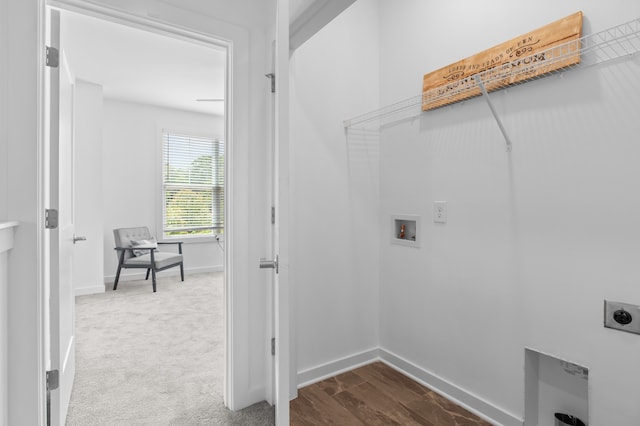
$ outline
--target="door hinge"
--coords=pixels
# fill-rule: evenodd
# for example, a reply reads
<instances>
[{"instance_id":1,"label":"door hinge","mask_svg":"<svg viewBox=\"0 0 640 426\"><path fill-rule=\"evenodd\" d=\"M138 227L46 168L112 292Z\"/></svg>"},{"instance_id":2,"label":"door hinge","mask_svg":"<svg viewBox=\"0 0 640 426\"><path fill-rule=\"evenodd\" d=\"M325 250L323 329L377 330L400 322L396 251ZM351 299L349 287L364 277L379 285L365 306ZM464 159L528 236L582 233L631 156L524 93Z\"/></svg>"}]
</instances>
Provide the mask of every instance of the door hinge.
<instances>
[{"instance_id":1,"label":"door hinge","mask_svg":"<svg viewBox=\"0 0 640 426\"><path fill-rule=\"evenodd\" d=\"M59 53L58 49L53 47L47 46L45 46L46 50L46 55L45 59L46 63L46 66L54 68L58 68L59 64Z\"/></svg>"},{"instance_id":2,"label":"door hinge","mask_svg":"<svg viewBox=\"0 0 640 426\"><path fill-rule=\"evenodd\" d=\"M55 209L46 209L45 212L45 228L48 229L56 229L58 226L58 211Z\"/></svg>"},{"instance_id":3,"label":"door hinge","mask_svg":"<svg viewBox=\"0 0 640 426\"><path fill-rule=\"evenodd\" d=\"M268 73L270 74L265 74L265 77L269 78L271 81L271 92L274 93L276 92L276 78L275 73Z\"/></svg>"},{"instance_id":4,"label":"door hinge","mask_svg":"<svg viewBox=\"0 0 640 426\"><path fill-rule=\"evenodd\" d=\"M276 219L275 212L275 206L272 206L271 209L271 224L275 224Z\"/></svg>"},{"instance_id":5,"label":"door hinge","mask_svg":"<svg viewBox=\"0 0 640 426\"><path fill-rule=\"evenodd\" d=\"M59 370L54 370L50 371L46 371L46 425L51 426L51 391L58 389L59 385Z\"/></svg>"},{"instance_id":6,"label":"door hinge","mask_svg":"<svg viewBox=\"0 0 640 426\"><path fill-rule=\"evenodd\" d=\"M276 341L275 337L271 339L271 355L274 356L275 356L276 352Z\"/></svg>"},{"instance_id":7,"label":"door hinge","mask_svg":"<svg viewBox=\"0 0 640 426\"><path fill-rule=\"evenodd\" d=\"M59 386L59 370L54 370L50 371L46 371L46 390L49 391L57 389Z\"/></svg>"}]
</instances>

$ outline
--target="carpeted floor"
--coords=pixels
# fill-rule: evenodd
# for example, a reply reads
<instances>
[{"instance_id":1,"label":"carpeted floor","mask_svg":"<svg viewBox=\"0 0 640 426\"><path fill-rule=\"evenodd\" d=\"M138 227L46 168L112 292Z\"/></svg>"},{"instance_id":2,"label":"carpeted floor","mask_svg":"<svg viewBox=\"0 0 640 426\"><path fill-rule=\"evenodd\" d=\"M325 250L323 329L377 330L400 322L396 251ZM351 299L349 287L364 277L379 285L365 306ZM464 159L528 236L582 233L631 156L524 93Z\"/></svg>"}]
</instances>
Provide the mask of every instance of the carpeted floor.
<instances>
[{"instance_id":1,"label":"carpeted floor","mask_svg":"<svg viewBox=\"0 0 640 426\"><path fill-rule=\"evenodd\" d=\"M238 412L231 412L223 406L224 345L223 312L222 307L223 277L220 273L188 275L182 284L177 277L159 277L157 293L153 293L149 281L121 282L117 291L108 290L103 294L81 296L76 299L76 377L67 419L68 426L124 425L273 425L274 411L265 401Z\"/></svg>"}]
</instances>

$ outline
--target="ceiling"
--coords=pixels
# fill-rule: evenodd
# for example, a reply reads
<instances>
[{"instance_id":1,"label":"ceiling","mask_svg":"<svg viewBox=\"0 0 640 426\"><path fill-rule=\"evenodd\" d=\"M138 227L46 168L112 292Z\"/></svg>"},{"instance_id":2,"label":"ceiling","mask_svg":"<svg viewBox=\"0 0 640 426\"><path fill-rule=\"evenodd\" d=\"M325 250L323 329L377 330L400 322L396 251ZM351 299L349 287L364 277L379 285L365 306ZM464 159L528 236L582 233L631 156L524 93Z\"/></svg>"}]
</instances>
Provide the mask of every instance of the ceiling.
<instances>
[{"instance_id":1,"label":"ceiling","mask_svg":"<svg viewBox=\"0 0 640 426\"><path fill-rule=\"evenodd\" d=\"M221 48L193 43L68 11L62 11L62 22L64 51L75 78L102 85L105 98L118 99L222 116L224 110L226 51ZM266 27L270 22L272 2L260 0L157 0L161 3L248 28ZM290 22L292 47L296 48L356 0L290 0ZM218 101L197 101L197 99L215 99Z\"/></svg>"},{"instance_id":2,"label":"ceiling","mask_svg":"<svg viewBox=\"0 0 640 426\"><path fill-rule=\"evenodd\" d=\"M104 97L211 114L224 114L224 102L200 102L195 99L224 99L226 50L184 41L119 24L71 12L63 12L61 22L64 51L72 72L76 78L102 85Z\"/></svg>"}]
</instances>

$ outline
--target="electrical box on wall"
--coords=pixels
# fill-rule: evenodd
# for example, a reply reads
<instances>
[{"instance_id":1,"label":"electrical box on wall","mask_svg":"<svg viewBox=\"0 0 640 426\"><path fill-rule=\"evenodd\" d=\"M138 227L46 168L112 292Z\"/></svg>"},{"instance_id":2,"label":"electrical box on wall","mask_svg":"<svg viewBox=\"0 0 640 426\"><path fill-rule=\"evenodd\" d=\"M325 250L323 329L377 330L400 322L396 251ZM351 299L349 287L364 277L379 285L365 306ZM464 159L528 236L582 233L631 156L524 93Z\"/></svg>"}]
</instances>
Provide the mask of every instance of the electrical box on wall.
<instances>
[{"instance_id":1,"label":"electrical box on wall","mask_svg":"<svg viewBox=\"0 0 640 426\"><path fill-rule=\"evenodd\" d=\"M619 302L609 301L605 300L604 305L604 326L610 328L637 334L640 334L640 306Z\"/></svg>"},{"instance_id":2,"label":"electrical box on wall","mask_svg":"<svg viewBox=\"0 0 640 426\"><path fill-rule=\"evenodd\" d=\"M419 243L420 217L413 215L392 215L391 220L391 243L416 247L419 247Z\"/></svg>"},{"instance_id":3,"label":"electrical box on wall","mask_svg":"<svg viewBox=\"0 0 640 426\"><path fill-rule=\"evenodd\" d=\"M447 201L434 201L434 208L433 215L434 215L433 219L435 223L447 223Z\"/></svg>"}]
</instances>

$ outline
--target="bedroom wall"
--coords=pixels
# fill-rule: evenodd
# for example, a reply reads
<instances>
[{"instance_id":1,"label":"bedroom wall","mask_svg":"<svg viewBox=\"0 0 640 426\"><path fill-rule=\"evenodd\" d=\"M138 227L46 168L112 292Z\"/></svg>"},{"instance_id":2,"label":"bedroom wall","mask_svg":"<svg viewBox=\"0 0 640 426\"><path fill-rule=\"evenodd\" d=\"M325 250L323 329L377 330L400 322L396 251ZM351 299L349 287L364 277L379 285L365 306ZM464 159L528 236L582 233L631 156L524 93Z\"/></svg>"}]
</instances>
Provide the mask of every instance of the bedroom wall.
<instances>
[{"instance_id":1,"label":"bedroom wall","mask_svg":"<svg viewBox=\"0 0 640 426\"><path fill-rule=\"evenodd\" d=\"M376 1L363 0L355 3L295 51L291 60L291 180L292 184L291 207L291 249L292 281L295 290L294 321L299 386L303 384L375 357L375 349L378 345L377 329L379 242L378 229L378 165L376 137L360 132L346 136L342 120L376 107L378 99L378 62L377 29L378 15Z\"/></svg>"},{"instance_id":2,"label":"bedroom wall","mask_svg":"<svg viewBox=\"0 0 640 426\"><path fill-rule=\"evenodd\" d=\"M103 173L102 192L104 254L103 259L105 281L112 283L117 269L117 259L114 249L113 228L148 225L152 234L160 238L162 232L159 214L161 207L160 167L161 161L161 133L163 129L224 139L224 117L215 116L110 99L104 99L104 140L102 162ZM183 246L185 271L189 273L223 271L223 253L216 241L194 242L186 240ZM145 272L132 269L123 271L122 279L138 279ZM177 269L164 271L162 275L179 274Z\"/></svg>"},{"instance_id":3,"label":"bedroom wall","mask_svg":"<svg viewBox=\"0 0 640 426\"><path fill-rule=\"evenodd\" d=\"M514 143L513 152L505 153L505 142L482 97L425 113L411 120L398 121L383 127L380 137L381 236L389 235L389 216L397 212L422 216L422 247L415 249L382 242L380 276L380 344L385 356L408 367L412 372L501 423L511 425L521 424L524 413L524 351L526 347L589 367L590 425L634 425L640 417L635 386L628 378L640 376L640 367L636 361L640 337L603 328L603 299L640 304L638 230L640 172L635 160L640 157L638 109L640 62L636 59L550 77L490 95ZM624 1L515 2L504 0L486 4L408 0L401 2L380 0L381 97L382 105L420 94L422 75L580 10L584 11L584 33L589 34L640 17L640 4ZM433 201L447 201L448 223L433 223Z\"/></svg>"}]
</instances>

